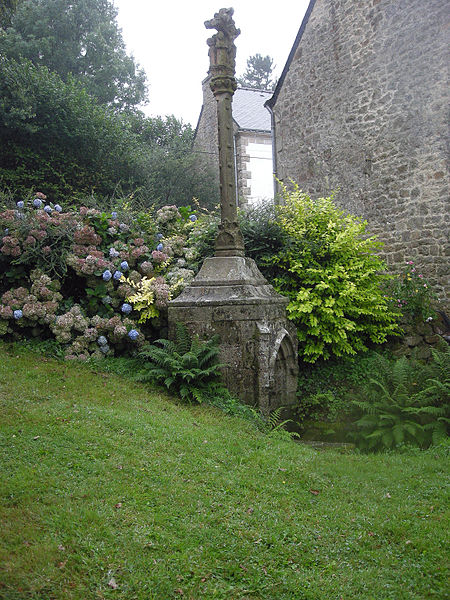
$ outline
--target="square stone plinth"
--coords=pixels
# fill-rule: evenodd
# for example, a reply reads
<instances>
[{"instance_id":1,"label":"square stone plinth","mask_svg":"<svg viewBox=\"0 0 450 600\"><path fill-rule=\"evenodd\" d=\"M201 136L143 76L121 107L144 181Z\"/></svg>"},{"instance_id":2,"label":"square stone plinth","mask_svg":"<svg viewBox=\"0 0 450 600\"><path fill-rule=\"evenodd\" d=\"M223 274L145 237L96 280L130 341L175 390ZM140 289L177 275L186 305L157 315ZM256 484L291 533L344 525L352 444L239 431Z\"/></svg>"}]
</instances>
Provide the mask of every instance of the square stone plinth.
<instances>
[{"instance_id":1,"label":"square stone plinth","mask_svg":"<svg viewBox=\"0 0 450 600\"><path fill-rule=\"evenodd\" d=\"M277 407L292 405L296 400L298 367L297 354L297 337L295 328L286 318L287 299L275 292L262 275L253 260L245 257L214 257L206 259L198 275L179 297L169 303L169 336L173 338L176 322L182 323L193 333L206 340L218 333L220 340L220 362L225 365L222 370L224 382L230 391L246 403L259 407L262 412L267 414Z\"/></svg>"}]
</instances>

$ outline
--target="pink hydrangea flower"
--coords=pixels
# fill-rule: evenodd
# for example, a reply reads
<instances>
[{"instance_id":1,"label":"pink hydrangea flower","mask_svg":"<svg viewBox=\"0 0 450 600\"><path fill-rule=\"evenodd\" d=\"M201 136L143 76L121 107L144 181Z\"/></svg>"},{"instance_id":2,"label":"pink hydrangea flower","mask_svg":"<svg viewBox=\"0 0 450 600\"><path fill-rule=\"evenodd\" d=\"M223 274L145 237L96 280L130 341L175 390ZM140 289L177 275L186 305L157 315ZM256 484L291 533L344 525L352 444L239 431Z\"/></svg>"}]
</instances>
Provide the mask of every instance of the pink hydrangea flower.
<instances>
[{"instance_id":1,"label":"pink hydrangea flower","mask_svg":"<svg viewBox=\"0 0 450 600\"><path fill-rule=\"evenodd\" d=\"M153 261L157 264L161 264L167 261L169 257L168 256L168 255L160 251L156 250L152 251L152 257Z\"/></svg>"}]
</instances>

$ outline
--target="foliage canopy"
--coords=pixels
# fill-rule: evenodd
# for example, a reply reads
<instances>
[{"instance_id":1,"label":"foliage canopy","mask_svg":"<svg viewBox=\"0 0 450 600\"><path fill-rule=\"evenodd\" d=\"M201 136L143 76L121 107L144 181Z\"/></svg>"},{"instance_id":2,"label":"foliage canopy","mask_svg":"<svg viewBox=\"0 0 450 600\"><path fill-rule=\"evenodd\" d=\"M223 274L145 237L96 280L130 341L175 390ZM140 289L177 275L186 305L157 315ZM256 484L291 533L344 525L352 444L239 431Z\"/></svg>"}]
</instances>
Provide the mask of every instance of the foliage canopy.
<instances>
[{"instance_id":1,"label":"foliage canopy","mask_svg":"<svg viewBox=\"0 0 450 600\"><path fill-rule=\"evenodd\" d=\"M239 86L257 89L270 90L274 89L276 82L273 78L273 59L268 55L264 57L258 53L256 55L250 56L247 60L247 68L243 76L237 79Z\"/></svg>"},{"instance_id":2,"label":"foliage canopy","mask_svg":"<svg viewBox=\"0 0 450 600\"><path fill-rule=\"evenodd\" d=\"M146 100L145 74L126 53L124 43L116 19L117 11L110 0L22 0L18 2L9 0L0 11L0 142L2 149L0 160L0 184L23 197L33 188L44 189L53 201L66 201L69 195L76 198L94 193L99 197L122 195L138 196L143 205L189 204L194 196L213 205L219 195L207 165L194 158L191 152L193 129L174 117L147 119L137 106Z\"/></svg>"},{"instance_id":3,"label":"foliage canopy","mask_svg":"<svg viewBox=\"0 0 450 600\"><path fill-rule=\"evenodd\" d=\"M88 93L81 82L70 76L66 82L55 72L24 59L19 61L0 56L0 142L2 149L0 160L0 183L23 196L32 188L43 189L54 201L67 200L68 195L75 199L95 192L100 197L111 196L117 193L139 195L145 205L170 203L179 204L190 203L194 195L201 201L214 203L218 196L208 170L195 159L191 152L192 128L173 117L150 119L140 113L117 113L110 107L98 104Z\"/></svg>"},{"instance_id":4,"label":"foliage canopy","mask_svg":"<svg viewBox=\"0 0 450 600\"><path fill-rule=\"evenodd\" d=\"M64 81L74 78L81 82L90 95L101 104L107 104L121 110L134 107L145 101L147 92L145 72L136 65L134 59L127 55L121 32L116 21L117 10L109 0L82 0L74 3L69 0L23 0L14 7L10 4L10 24L0 35L0 53L16 60L27 58L37 66L46 66L49 70L59 74Z\"/></svg>"}]
</instances>

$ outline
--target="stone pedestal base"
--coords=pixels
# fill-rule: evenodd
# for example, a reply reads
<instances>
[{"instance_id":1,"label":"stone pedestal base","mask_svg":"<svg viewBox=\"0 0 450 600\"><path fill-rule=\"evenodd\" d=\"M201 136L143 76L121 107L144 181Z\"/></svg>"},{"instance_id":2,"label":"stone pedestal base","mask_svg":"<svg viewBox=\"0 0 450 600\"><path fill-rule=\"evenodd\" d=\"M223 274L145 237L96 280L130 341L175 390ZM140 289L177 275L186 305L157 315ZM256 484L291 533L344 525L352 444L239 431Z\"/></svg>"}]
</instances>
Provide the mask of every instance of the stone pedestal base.
<instances>
[{"instance_id":1,"label":"stone pedestal base","mask_svg":"<svg viewBox=\"0 0 450 600\"><path fill-rule=\"evenodd\" d=\"M216 256L206 259L198 275L179 297L169 303L169 337L174 335L175 323L180 322L203 339L208 339L215 334L219 334L221 347L220 360L226 365L223 369L224 382L230 391L244 402L259 407L264 414L268 414L277 407L292 405L296 399L298 367L297 356L297 337L295 328L286 318L287 299L275 292L262 275L252 259L237 256L231 257Z\"/></svg>"}]
</instances>

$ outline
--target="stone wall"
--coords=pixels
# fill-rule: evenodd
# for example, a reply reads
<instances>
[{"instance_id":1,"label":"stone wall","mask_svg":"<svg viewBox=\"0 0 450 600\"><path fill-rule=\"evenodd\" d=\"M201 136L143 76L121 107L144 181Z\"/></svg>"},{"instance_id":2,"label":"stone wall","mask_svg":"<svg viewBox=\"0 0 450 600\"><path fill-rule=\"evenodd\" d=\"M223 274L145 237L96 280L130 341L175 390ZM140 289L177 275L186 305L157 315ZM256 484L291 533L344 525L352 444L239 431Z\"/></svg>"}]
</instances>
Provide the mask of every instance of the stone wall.
<instances>
[{"instance_id":1,"label":"stone wall","mask_svg":"<svg viewBox=\"0 0 450 600\"><path fill-rule=\"evenodd\" d=\"M432 283L442 301L448 305L450 297L448 257L448 76L449 53L448 46L449 5L447 0L317 0L285 77L274 97L276 172L281 180L295 179L311 195L323 195L338 189L337 202L347 210L368 220L370 229L385 243L384 252L390 267L400 269L407 260L413 260Z\"/></svg>"},{"instance_id":2,"label":"stone wall","mask_svg":"<svg viewBox=\"0 0 450 600\"><path fill-rule=\"evenodd\" d=\"M203 99L203 104L196 129L193 147L194 152L198 152L200 159L206 160L207 164L211 167L216 174L217 185L219 185L219 165L218 142L217 102L210 88L210 78L209 76L202 81Z\"/></svg>"}]
</instances>

